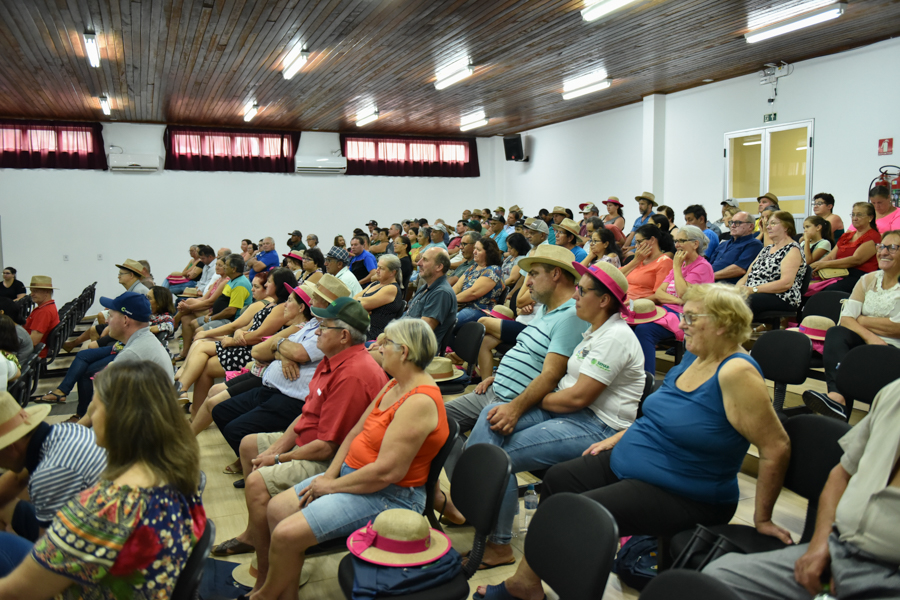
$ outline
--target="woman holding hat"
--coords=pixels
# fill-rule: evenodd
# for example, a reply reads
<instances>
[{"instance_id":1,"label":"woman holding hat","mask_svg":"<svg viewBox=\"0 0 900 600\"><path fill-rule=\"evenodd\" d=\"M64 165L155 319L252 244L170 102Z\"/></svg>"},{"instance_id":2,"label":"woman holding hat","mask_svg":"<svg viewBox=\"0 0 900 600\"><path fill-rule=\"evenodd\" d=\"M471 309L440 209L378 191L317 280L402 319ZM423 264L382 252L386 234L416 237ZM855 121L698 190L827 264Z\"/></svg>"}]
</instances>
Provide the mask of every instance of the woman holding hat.
<instances>
[{"instance_id":1,"label":"woman holding hat","mask_svg":"<svg viewBox=\"0 0 900 600\"><path fill-rule=\"evenodd\" d=\"M199 447L188 431L167 373L159 366L150 362L114 364L97 375L92 421L97 445L107 450L107 465L99 482L79 494L57 513L56 518L15 570L0 580L0 597L38 600L51 598L140 599L170 598L191 552L208 525L200 497ZM0 544L7 548L6 534L0 534Z\"/></svg>"},{"instance_id":2,"label":"woman holding hat","mask_svg":"<svg viewBox=\"0 0 900 600\"><path fill-rule=\"evenodd\" d=\"M849 300L844 302L839 325L828 330L825 336L823 357L827 394L808 390L802 396L805 404L817 413L845 420L849 418L850 407L846 405L846 400L837 390L836 380L838 367L843 359L853 348L863 345L890 345L900 349L900 268L900 230L886 231L876 249L879 270L862 276L855 286ZM847 232L845 237L853 233Z\"/></svg>"},{"instance_id":3,"label":"woman holding hat","mask_svg":"<svg viewBox=\"0 0 900 600\"><path fill-rule=\"evenodd\" d=\"M306 282L312 284L316 284L325 272L325 258L322 252L319 248L309 248L305 253L301 265L301 269L299 273L295 272L299 284Z\"/></svg>"},{"instance_id":4,"label":"woman holding hat","mask_svg":"<svg viewBox=\"0 0 900 600\"><path fill-rule=\"evenodd\" d=\"M382 254L378 259L374 281L354 297L370 313L370 324L367 336L369 340L374 340L383 332L386 325L401 315L403 308L403 295L400 285L400 260L396 255L388 254Z\"/></svg>"},{"instance_id":5,"label":"woman holding hat","mask_svg":"<svg viewBox=\"0 0 900 600\"><path fill-rule=\"evenodd\" d=\"M690 286L714 282L714 271L703 255L708 244L708 238L697 226L686 225L679 230L679 238L675 240L677 250L673 264L673 268L649 300L660 305L644 307L635 302L634 312L638 313L629 322L635 325L634 331L641 345L644 355L644 369L652 374L656 374L656 345L661 341L674 337L679 342L683 341L684 334L680 327L680 315L683 311L684 297Z\"/></svg>"},{"instance_id":6,"label":"woman holding hat","mask_svg":"<svg viewBox=\"0 0 900 600\"><path fill-rule=\"evenodd\" d=\"M476 321L483 316L482 309L489 310L493 308L502 293L503 287L500 268L502 264L502 255L495 241L485 236L476 242L473 256L475 263L464 274L453 287L458 302L457 325L456 329L469 322Z\"/></svg>"},{"instance_id":7,"label":"woman holding hat","mask_svg":"<svg viewBox=\"0 0 900 600\"><path fill-rule=\"evenodd\" d=\"M0 297L8 298L12 300L18 300L22 298L26 295L26 289L24 284L16 278L17 270L12 267L7 267L3 269L3 276L2 287L0 287Z\"/></svg>"},{"instance_id":8,"label":"woman holding hat","mask_svg":"<svg viewBox=\"0 0 900 600\"><path fill-rule=\"evenodd\" d=\"M436 353L437 341L431 328L421 319L405 318L394 321L387 326L382 346L383 367L393 377L381 391L343 442L326 473L306 480L271 499L268 511L270 524L274 524L270 549L257 546L259 574L254 592L265 598L294 597L303 564L303 552L318 543L350 534L366 524L387 508L405 508L421 513L425 505L424 487L432 460L447 440L449 429L440 390L425 369Z\"/></svg>"},{"instance_id":9,"label":"woman holding hat","mask_svg":"<svg viewBox=\"0 0 900 600\"><path fill-rule=\"evenodd\" d=\"M641 535L667 536L702 525L710 526L728 523L735 513L740 497L737 476L751 442L760 450L759 472L756 486L754 519L757 532L791 543L790 533L772 522L773 507L780 491L790 456L789 440L773 408L760 368L741 345L750 335L752 315L738 290L723 284L706 284L691 287L686 294L682 322L688 352L683 361L668 372L661 388L645 399L642 417L620 433L592 445L581 457L552 466L543 477L542 501L557 493L576 492L602 504L616 519L620 536ZM515 575L501 584L508 595L514 598L542 597L543 591L540 580L523 559ZM481 586L478 593L489 591Z\"/></svg>"},{"instance_id":10,"label":"woman holding hat","mask_svg":"<svg viewBox=\"0 0 900 600\"><path fill-rule=\"evenodd\" d=\"M623 205L616 196L611 196L602 203L607 207L608 214L602 218L604 226L609 225L613 225L619 228L620 232L624 230L626 223L623 212Z\"/></svg>"},{"instance_id":11,"label":"woman holding hat","mask_svg":"<svg viewBox=\"0 0 900 600\"><path fill-rule=\"evenodd\" d=\"M668 234L653 224L649 224L639 227L634 234L635 252L634 259L619 269L626 276L629 283L628 300L652 297L668 275L672 270L672 259L664 254L662 247Z\"/></svg>"}]
</instances>

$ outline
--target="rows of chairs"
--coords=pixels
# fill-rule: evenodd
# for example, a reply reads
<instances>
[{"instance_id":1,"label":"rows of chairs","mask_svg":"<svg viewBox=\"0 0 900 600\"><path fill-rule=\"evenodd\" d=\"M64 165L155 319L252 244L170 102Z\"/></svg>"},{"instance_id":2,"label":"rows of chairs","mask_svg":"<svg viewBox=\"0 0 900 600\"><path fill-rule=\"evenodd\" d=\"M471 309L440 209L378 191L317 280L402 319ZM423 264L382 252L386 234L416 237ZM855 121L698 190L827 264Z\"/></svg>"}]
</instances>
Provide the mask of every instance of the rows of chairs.
<instances>
[{"instance_id":1,"label":"rows of chairs","mask_svg":"<svg viewBox=\"0 0 900 600\"><path fill-rule=\"evenodd\" d=\"M49 367L56 359L66 340L75 332L75 328L79 324L93 304L95 299L97 282L94 282L83 290L76 298L62 306L58 312L60 322L50 332L47 338L46 344L48 352L46 357L41 364L42 374L46 375ZM55 374L64 374L68 369L54 369Z\"/></svg>"},{"instance_id":2,"label":"rows of chairs","mask_svg":"<svg viewBox=\"0 0 900 600\"><path fill-rule=\"evenodd\" d=\"M7 390L20 405L24 408L28 403L32 395L35 395L41 376L41 360L39 355L43 350L46 344L40 343L34 347L33 352L26 362L20 368L20 376L9 386Z\"/></svg>"}]
</instances>

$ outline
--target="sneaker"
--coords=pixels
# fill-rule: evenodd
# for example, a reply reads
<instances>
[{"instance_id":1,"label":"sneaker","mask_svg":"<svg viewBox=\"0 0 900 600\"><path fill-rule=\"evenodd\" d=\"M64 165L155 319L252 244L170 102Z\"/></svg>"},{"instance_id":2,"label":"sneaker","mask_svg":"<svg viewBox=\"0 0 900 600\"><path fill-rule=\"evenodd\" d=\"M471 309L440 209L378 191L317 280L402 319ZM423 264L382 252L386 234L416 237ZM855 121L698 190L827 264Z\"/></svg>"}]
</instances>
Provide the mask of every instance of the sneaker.
<instances>
[{"instance_id":1,"label":"sneaker","mask_svg":"<svg viewBox=\"0 0 900 600\"><path fill-rule=\"evenodd\" d=\"M805 390L802 395L802 399L805 405L815 413L821 415L841 420L846 422L848 420L845 406L833 400L823 393L810 390Z\"/></svg>"}]
</instances>

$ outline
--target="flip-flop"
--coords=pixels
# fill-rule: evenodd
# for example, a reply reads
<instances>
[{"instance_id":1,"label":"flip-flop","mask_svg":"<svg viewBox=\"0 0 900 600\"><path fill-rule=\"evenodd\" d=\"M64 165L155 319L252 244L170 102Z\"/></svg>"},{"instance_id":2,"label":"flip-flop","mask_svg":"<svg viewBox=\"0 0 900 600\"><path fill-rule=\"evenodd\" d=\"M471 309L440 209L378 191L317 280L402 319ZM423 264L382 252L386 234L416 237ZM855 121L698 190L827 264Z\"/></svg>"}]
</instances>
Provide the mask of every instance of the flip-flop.
<instances>
[{"instance_id":1,"label":"flip-flop","mask_svg":"<svg viewBox=\"0 0 900 600\"><path fill-rule=\"evenodd\" d=\"M505 586L505 581L497 585L488 585L486 588L486 594L483 595L476 592L474 593L472 598L475 600L518 600L508 592ZM543 600L547 600L545 595Z\"/></svg>"},{"instance_id":2,"label":"flip-flop","mask_svg":"<svg viewBox=\"0 0 900 600\"><path fill-rule=\"evenodd\" d=\"M236 538L232 538L212 548L211 553L217 556L229 556L254 552L255 548L251 545L240 541Z\"/></svg>"},{"instance_id":3,"label":"flip-flop","mask_svg":"<svg viewBox=\"0 0 900 600\"><path fill-rule=\"evenodd\" d=\"M469 527L470 525L467 520L462 523L455 523L451 521L444 515L440 520L440 524L447 527L454 528Z\"/></svg>"},{"instance_id":4,"label":"flip-flop","mask_svg":"<svg viewBox=\"0 0 900 600\"><path fill-rule=\"evenodd\" d=\"M223 470L223 473L233 475L242 475L243 473L242 469L234 469L233 470L232 465L228 464Z\"/></svg>"},{"instance_id":5,"label":"flip-flop","mask_svg":"<svg viewBox=\"0 0 900 600\"><path fill-rule=\"evenodd\" d=\"M516 561L515 557L512 557L509 562L490 565L486 564L483 562L480 564L477 570L482 571L490 570L495 568L513 565ZM468 551L460 555L462 559L467 560L471 551Z\"/></svg>"},{"instance_id":6,"label":"flip-flop","mask_svg":"<svg viewBox=\"0 0 900 600\"><path fill-rule=\"evenodd\" d=\"M39 398L35 398L33 401L34 403L47 404L62 404L66 402L67 395L60 395L50 392ZM53 400L47 400L43 399L47 396L53 396Z\"/></svg>"}]
</instances>

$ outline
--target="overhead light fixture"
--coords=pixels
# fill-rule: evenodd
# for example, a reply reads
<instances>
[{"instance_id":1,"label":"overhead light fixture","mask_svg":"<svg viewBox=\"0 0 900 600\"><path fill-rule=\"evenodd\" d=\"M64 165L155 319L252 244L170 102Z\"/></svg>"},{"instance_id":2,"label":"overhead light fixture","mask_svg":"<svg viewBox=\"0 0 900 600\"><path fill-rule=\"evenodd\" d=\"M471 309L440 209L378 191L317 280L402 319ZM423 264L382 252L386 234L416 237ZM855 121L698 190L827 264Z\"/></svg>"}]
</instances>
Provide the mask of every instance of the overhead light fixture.
<instances>
[{"instance_id":1,"label":"overhead light fixture","mask_svg":"<svg viewBox=\"0 0 900 600\"><path fill-rule=\"evenodd\" d=\"M637 0L600 0L585 7L581 12L583 19L588 22L594 21L623 7Z\"/></svg>"},{"instance_id":2,"label":"overhead light fixture","mask_svg":"<svg viewBox=\"0 0 900 600\"><path fill-rule=\"evenodd\" d=\"M442 69L436 72L436 77L435 88L439 90L443 89L452 85L471 75L475 71L471 65L469 57L465 57Z\"/></svg>"},{"instance_id":3,"label":"overhead light fixture","mask_svg":"<svg viewBox=\"0 0 900 600\"><path fill-rule=\"evenodd\" d=\"M479 111L472 113L461 118L460 127L460 131L466 131L487 125L489 121L487 119L483 110L479 110Z\"/></svg>"},{"instance_id":4,"label":"overhead light fixture","mask_svg":"<svg viewBox=\"0 0 900 600\"><path fill-rule=\"evenodd\" d=\"M102 110L105 115L111 115L111 109L109 101L106 96L100 96L99 99L100 105Z\"/></svg>"},{"instance_id":5,"label":"overhead light fixture","mask_svg":"<svg viewBox=\"0 0 900 600\"><path fill-rule=\"evenodd\" d=\"M95 34L84 32L83 37L85 46L86 54L88 58L90 66L96 68L100 66L100 55Z\"/></svg>"},{"instance_id":6,"label":"overhead light fixture","mask_svg":"<svg viewBox=\"0 0 900 600\"><path fill-rule=\"evenodd\" d=\"M251 121L257 114L259 110L258 104L253 100L252 100L246 104L243 110L244 114L243 117L245 122Z\"/></svg>"},{"instance_id":7,"label":"overhead light fixture","mask_svg":"<svg viewBox=\"0 0 900 600\"><path fill-rule=\"evenodd\" d=\"M821 8L756 30L745 34L746 43L754 43L762 41L840 17L846 8L846 3L836 3Z\"/></svg>"},{"instance_id":8,"label":"overhead light fixture","mask_svg":"<svg viewBox=\"0 0 900 600\"><path fill-rule=\"evenodd\" d=\"M757 141L744 142L743 145L744 146L761 145L763 141L759 140Z\"/></svg>"},{"instance_id":9,"label":"overhead light fixture","mask_svg":"<svg viewBox=\"0 0 900 600\"><path fill-rule=\"evenodd\" d=\"M378 119L380 114L374 105L362 111L356 115L356 124L358 127L362 127Z\"/></svg>"},{"instance_id":10,"label":"overhead light fixture","mask_svg":"<svg viewBox=\"0 0 900 600\"><path fill-rule=\"evenodd\" d=\"M289 80L299 71L308 60L310 53L304 50L303 44L299 44L284 58L282 72L284 79Z\"/></svg>"},{"instance_id":11,"label":"overhead light fixture","mask_svg":"<svg viewBox=\"0 0 900 600\"><path fill-rule=\"evenodd\" d=\"M562 98L565 100L571 99L610 87L612 81L607 78L607 74L605 70L600 70L593 73L564 82Z\"/></svg>"},{"instance_id":12,"label":"overhead light fixture","mask_svg":"<svg viewBox=\"0 0 900 600\"><path fill-rule=\"evenodd\" d=\"M804 151L808 150L808 147L806 146L801 146L796 148L797 151Z\"/></svg>"},{"instance_id":13,"label":"overhead light fixture","mask_svg":"<svg viewBox=\"0 0 900 600\"><path fill-rule=\"evenodd\" d=\"M709 78L701 80L704 83L710 83L714 81L714 79Z\"/></svg>"}]
</instances>

